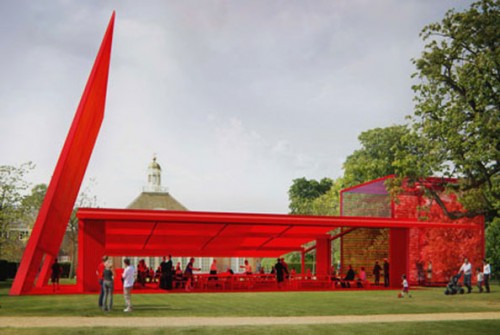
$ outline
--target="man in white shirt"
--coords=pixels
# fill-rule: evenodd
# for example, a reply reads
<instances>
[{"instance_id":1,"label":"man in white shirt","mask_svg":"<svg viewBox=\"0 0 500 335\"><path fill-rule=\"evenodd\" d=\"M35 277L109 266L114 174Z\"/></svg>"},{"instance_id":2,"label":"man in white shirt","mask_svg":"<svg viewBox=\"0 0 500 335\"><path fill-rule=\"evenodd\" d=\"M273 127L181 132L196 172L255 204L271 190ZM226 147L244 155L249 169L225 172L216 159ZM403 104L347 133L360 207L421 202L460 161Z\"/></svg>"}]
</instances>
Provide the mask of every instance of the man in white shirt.
<instances>
[{"instance_id":1,"label":"man in white shirt","mask_svg":"<svg viewBox=\"0 0 500 335\"><path fill-rule=\"evenodd\" d=\"M134 266L130 264L130 260L127 258L128 259L124 259L125 268L123 274L122 273L123 283L123 289L126 308L125 307L124 312L131 312L132 310L131 297L131 292L134 284L135 278L135 270Z\"/></svg>"},{"instance_id":2,"label":"man in white shirt","mask_svg":"<svg viewBox=\"0 0 500 335\"><path fill-rule=\"evenodd\" d=\"M469 263L468 258L465 258L463 263L459 271L459 273L463 273L464 274L463 285L467 287L468 288L468 292L466 293L471 293L472 289L471 283L472 267L471 263Z\"/></svg>"},{"instance_id":3,"label":"man in white shirt","mask_svg":"<svg viewBox=\"0 0 500 335\"><path fill-rule=\"evenodd\" d=\"M483 258L483 271L484 279L483 277L484 282L485 290L486 288L486 293L490 293L489 279L491 274L491 269L490 265L485 258L484 260Z\"/></svg>"}]
</instances>

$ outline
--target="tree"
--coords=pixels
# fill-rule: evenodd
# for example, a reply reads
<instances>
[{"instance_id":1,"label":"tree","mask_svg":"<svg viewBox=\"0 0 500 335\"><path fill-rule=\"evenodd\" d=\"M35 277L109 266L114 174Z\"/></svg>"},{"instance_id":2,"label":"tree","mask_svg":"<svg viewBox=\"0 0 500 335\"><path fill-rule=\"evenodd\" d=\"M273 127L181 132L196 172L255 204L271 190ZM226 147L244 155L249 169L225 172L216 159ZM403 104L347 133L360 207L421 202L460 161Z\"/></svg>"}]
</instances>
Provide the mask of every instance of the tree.
<instances>
[{"instance_id":1,"label":"tree","mask_svg":"<svg viewBox=\"0 0 500 335\"><path fill-rule=\"evenodd\" d=\"M12 166L4 165L0 166L0 259L16 260L18 256L18 249L20 241L17 237L10 233L14 225L18 224L22 221L24 212L22 207L23 193L29 188L29 183L25 180L25 176L34 168L34 164L29 162L16 166Z\"/></svg>"},{"instance_id":2,"label":"tree","mask_svg":"<svg viewBox=\"0 0 500 335\"><path fill-rule=\"evenodd\" d=\"M493 266L492 267L492 271L497 277L500 276L500 266L499 268L500 260L500 218L495 218L490 224L486 230L485 236L486 238L486 257Z\"/></svg>"},{"instance_id":3,"label":"tree","mask_svg":"<svg viewBox=\"0 0 500 335\"><path fill-rule=\"evenodd\" d=\"M344 183L346 187L352 186L389 175L396 173L393 163L396 159L397 152L403 148L402 139L408 131L407 126L403 125L397 125L389 127L372 129L361 133L358 138L363 148L354 151L346 160L343 165L344 173Z\"/></svg>"},{"instance_id":4,"label":"tree","mask_svg":"<svg viewBox=\"0 0 500 335\"><path fill-rule=\"evenodd\" d=\"M472 4L470 8L464 12L448 11L441 22L428 25L422 31L421 35L426 44L421 57L413 61L417 70L414 75L420 82L413 86L416 104L414 115L411 119L411 132L404 137L404 148L398 152L395 164L396 170L400 176L409 177L411 181L423 181L425 177L438 174L444 177L458 178L460 182L453 182L443 177L441 186L458 194L461 202L464 206L463 210L448 210L439 196L443 193L427 187L426 192L439 204L445 214L452 219L485 215L488 221L499 214L500 192L499 179L500 163L500 96L500 53L498 49L500 32L500 2L496 0L482 0Z\"/></svg>"},{"instance_id":5,"label":"tree","mask_svg":"<svg viewBox=\"0 0 500 335\"><path fill-rule=\"evenodd\" d=\"M303 178L294 179L293 183L288 192L289 196L290 204L289 206L291 214L313 214L313 201L327 192L333 186L333 181L328 178L322 178L319 182L313 179L309 180L303 177Z\"/></svg>"},{"instance_id":6,"label":"tree","mask_svg":"<svg viewBox=\"0 0 500 335\"><path fill-rule=\"evenodd\" d=\"M31 189L31 193L23 198L22 200L23 220L26 225L32 228L37 218L39 210L42 204L46 194L47 190L47 184L37 184Z\"/></svg>"}]
</instances>

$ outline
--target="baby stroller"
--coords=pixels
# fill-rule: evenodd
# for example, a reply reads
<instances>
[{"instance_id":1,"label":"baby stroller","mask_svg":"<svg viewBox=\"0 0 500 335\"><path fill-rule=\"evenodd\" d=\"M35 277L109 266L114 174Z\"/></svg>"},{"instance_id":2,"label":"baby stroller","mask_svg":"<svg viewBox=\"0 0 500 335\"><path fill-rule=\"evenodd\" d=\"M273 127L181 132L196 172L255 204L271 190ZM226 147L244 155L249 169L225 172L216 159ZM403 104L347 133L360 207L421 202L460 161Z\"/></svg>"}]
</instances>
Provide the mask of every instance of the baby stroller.
<instances>
[{"instance_id":1,"label":"baby stroller","mask_svg":"<svg viewBox=\"0 0 500 335\"><path fill-rule=\"evenodd\" d=\"M459 274L456 275L452 277L448 284L444 293L446 294L444 295L453 295L458 293L463 294L464 294L464 290L461 286L459 282L459 280L461 276L460 272Z\"/></svg>"}]
</instances>

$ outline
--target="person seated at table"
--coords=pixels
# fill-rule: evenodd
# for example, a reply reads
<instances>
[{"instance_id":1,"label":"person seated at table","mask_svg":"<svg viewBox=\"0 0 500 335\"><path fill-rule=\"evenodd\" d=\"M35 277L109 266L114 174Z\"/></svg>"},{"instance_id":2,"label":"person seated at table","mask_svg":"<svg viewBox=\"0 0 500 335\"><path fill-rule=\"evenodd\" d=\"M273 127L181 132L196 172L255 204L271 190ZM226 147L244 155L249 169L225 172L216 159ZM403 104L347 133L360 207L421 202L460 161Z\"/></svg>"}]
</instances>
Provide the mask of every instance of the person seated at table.
<instances>
[{"instance_id":1,"label":"person seated at table","mask_svg":"<svg viewBox=\"0 0 500 335\"><path fill-rule=\"evenodd\" d=\"M161 276L161 266L158 266L157 270L155 271L154 280L155 283L158 282Z\"/></svg>"},{"instance_id":2,"label":"person seated at table","mask_svg":"<svg viewBox=\"0 0 500 335\"><path fill-rule=\"evenodd\" d=\"M312 279L312 275L311 270L310 268L307 268L306 272L305 279L308 280Z\"/></svg>"},{"instance_id":3,"label":"person seated at table","mask_svg":"<svg viewBox=\"0 0 500 335\"><path fill-rule=\"evenodd\" d=\"M335 287L339 285L341 285L342 280L338 276L335 269L332 266L332 270L331 279L332 283Z\"/></svg>"},{"instance_id":4,"label":"person seated at table","mask_svg":"<svg viewBox=\"0 0 500 335\"><path fill-rule=\"evenodd\" d=\"M346 275L341 283L342 287L347 288L351 288L350 283L352 280L353 282L355 278L355 274L353 268L352 270L352 265L349 265L349 269Z\"/></svg>"},{"instance_id":5,"label":"person seated at table","mask_svg":"<svg viewBox=\"0 0 500 335\"><path fill-rule=\"evenodd\" d=\"M180 262L179 261L176 265L174 274L175 288L181 288L183 285L183 273Z\"/></svg>"},{"instance_id":6,"label":"person seated at table","mask_svg":"<svg viewBox=\"0 0 500 335\"><path fill-rule=\"evenodd\" d=\"M265 274L265 272L264 267L261 267L259 271L259 274Z\"/></svg>"},{"instance_id":7,"label":"person seated at table","mask_svg":"<svg viewBox=\"0 0 500 335\"><path fill-rule=\"evenodd\" d=\"M211 276L209 276L208 280L217 280L217 268L216 259L213 259L213 261L210 267L210 272L209 272Z\"/></svg>"},{"instance_id":8,"label":"person seated at table","mask_svg":"<svg viewBox=\"0 0 500 335\"><path fill-rule=\"evenodd\" d=\"M249 263L248 260L245 260L244 263L244 265L241 265L240 268L244 268L245 269L244 272L245 274L250 275L252 274L252 267Z\"/></svg>"},{"instance_id":9,"label":"person seated at table","mask_svg":"<svg viewBox=\"0 0 500 335\"><path fill-rule=\"evenodd\" d=\"M362 266L358 275L357 287L360 288L364 287L366 285L367 277L364 266L363 268Z\"/></svg>"},{"instance_id":10,"label":"person seated at table","mask_svg":"<svg viewBox=\"0 0 500 335\"><path fill-rule=\"evenodd\" d=\"M144 259L141 259L139 262L137 269L137 273L138 283L143 287L145 287L146 283L146 279L149 272Z\"/></svg>"},{"instance_id":11,"label":"person seated at table","mask_svg":"<svg viewBox=\"0 0 500 335\"><path fill-rule=\"evenodd\" d=\"M230 275L234 275L234 271L232 269L228 267L226 271L226 274Z\"/></svg>"}]
</instances>

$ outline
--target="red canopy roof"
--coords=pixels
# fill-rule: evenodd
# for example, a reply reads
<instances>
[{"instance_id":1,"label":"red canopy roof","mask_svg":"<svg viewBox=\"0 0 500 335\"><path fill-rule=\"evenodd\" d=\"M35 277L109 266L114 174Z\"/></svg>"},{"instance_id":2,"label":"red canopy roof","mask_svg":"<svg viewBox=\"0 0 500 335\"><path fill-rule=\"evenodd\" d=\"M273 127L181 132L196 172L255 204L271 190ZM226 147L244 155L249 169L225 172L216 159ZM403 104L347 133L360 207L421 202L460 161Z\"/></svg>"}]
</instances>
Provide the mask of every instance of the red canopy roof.
<instances>
[{"instance_id":1,"label":"red canopy roof","mask_svg":"<svg viewBox=\"0 0 500 335\"><path fill-rule=\"evenodd\" d=\"M249 257L276 257L292 251L301 251L303 244L325 236L332 230L339 227L387 228L408 228L412 227L433 228L479 228L475 225L426 222L404 219L357 217L305 216L269 214L219 213L210 212L143 210L101 209L80 208L76 216L85 224L91 222L105 225L105 251L107 255L154 256L161 256L169 253L175 256Z\"/></svg>"}]
</instances>

